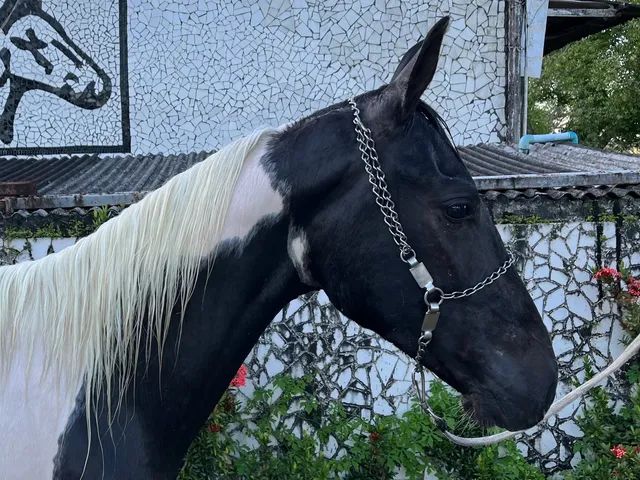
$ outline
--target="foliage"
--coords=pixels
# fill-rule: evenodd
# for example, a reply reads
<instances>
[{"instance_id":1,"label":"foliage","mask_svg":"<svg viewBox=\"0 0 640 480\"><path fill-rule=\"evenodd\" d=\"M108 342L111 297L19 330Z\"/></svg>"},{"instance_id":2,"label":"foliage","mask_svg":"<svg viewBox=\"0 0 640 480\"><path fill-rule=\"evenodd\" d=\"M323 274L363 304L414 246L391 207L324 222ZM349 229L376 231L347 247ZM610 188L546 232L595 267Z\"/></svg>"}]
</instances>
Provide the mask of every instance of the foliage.
<instances>
[{"instance_id":1,"label":"foliage","mask_svg":"<svg viewBox=\"0 0 640 480\"><path fill-rule=\"evenodd\" d=\"M88 235L93 232L98 225L91 223L85 223L78 220L74 220L69 222L53 222L35 226L22 226L18 227L12 226L5 227L2 237L7 242L12 240L21 239L30 239L47 238L51 239L62 238L76 238Z\"/></svg>"},{"instance_id":2,"label":"foliage","mask_svg":"<svg viewBox=\"0 0 640 480\"><path fill-rule=\"evenodd\" d=\"M8 242L18 239L30 239L47 238L51 239L64 238L78 238L86 236L92 233L104 223L117 214L107 206L103 206L92 209L91 218L83 221L76 219L66 221L54 220L50 222L33 225L26 224L18 226L8 226L1 232L0 239Z\"/></svg>"},{"instance_id":3,"label":"foliage","mask_svg":"<svg viewBox=\"0 0 640 480\"><path fill-rule=\"evenodd\" d=\"M553 223L558 222L554 219L550 219L544 218L539 215L535 214L529 215L520 215L506 212L495 222L499 224L530 225L535 225Z\"/></svg>"},{"instance_id":4,"label":"foliage","mask_svg":"<svg viewBox=\"0 0 640 480\"><path fill-rule=\"evenodd\" d=\"M93 209L92 213L93 221L93 226L95 230L111 218L111 210L106 206L101 206Z\"/></svg>"},{"instance_id":5,"label":"foliage","mask_svg":"<svg viewBox=\"0 0 640 480\"><path fill-rule=\"evenodd\" d=\"M230 388L219 403L188 453L185 466L179 478L183 480L210 479L294 479L317 480L342 478L348 480L392 479L401 468L408 479L422 479L426 468L443 479L511 479L538 480L544 478L540 472L526 463L513 442L478 450L471 450L456 446L442 437L416 402L403 416L375 416L369 421L350 414L338 403L323 404L316 399L317 386L310 377L295 379L288 376L278 376L271 387L256 390L245 404L238 402L236 389ZM440 382L434 382L431 387L431 404L441 414L452 428L461 423L467 435L484 434L480 428L471 426L458 401ZM291 409L296 411L293 426L290 415Z\"/></svg>"},{"instance_id":6,"label":"foliage","mask_svg":"<svg viewBox=\"0 0 640 480\"><path fill-rule=\"evenodd\" d=\"M594 147L621 150L630 150L640 146L640 104L637 100L637 93L640 89L640 20L634 20L622 25L588 37L544 57L542 77L529 83L529 112L530 130L534 133L546 133L556 129L575 130L581 138L581 142ZM634 0L629 3L640 3L640 0Z\"/></svg>"},{"instance_id":7,"label":"foliage","mask_svg":"<svg viewBox=\"0 0 640 480\"><path fill-rule=\"evenodd\" d=\"M590 403L576 423L584 433L584 437L577 441L573 449L582 455L582 460L573 471L566 475L566 480L589 480L636 479L640 478L640 391L637 386L640 375L640 364L636 361L627 372L627 379L632 392L628 401L616 412L612 398L604 389L598 387L591 391L589 397Z\"/></svg>"},{"instance_id":8,"label":"foliage","mask_svg":"<svg viewBox=\"0 0 640 480\"><path fill-rule=\"evenodd\" d=\"M19 239L33 238L33 232L30 230L22 228L17 228L7 227L4 232L3 239L8 242L12 240Z\"/></svg>"},{"instance_id":9,"label":"foliage","mask_svg":"<svg viewBox=\"0 0 640 480\"><path fill-rule=\"evenodd\" d=\"M629 399L617 409L614 400L609 393L601 387L594 388L589 394L587 407L576 421L584 435L574 446L574 451L581 453L582 459L575 469L565 476L565 480L583 480L636 479L640 477L640 364L637 360L628 366L626 373L626 386L630 392ZM608 296L619 304L624 310L623 325L632 338L640 334L640 285L628 269L623 266L619 270L607 267L598 269L593 277L601 282ZM586 363L586 372L588 377L592 376L591 366Z\"/></svg>"},{"instance_id":10,"label":"foliage","mask_svg":"<svg viewBox=\"0 0 640 480\"><path fill-rule=\"evenodd\" d=\"M607 267L598 269L594 274L594 278L602 283L609 297L617 303L623 312L622 317L622 325L633 339L640 334L640 280L636 277L625 267L621 266L620 271Z\"/></svg>"}]
</instances>

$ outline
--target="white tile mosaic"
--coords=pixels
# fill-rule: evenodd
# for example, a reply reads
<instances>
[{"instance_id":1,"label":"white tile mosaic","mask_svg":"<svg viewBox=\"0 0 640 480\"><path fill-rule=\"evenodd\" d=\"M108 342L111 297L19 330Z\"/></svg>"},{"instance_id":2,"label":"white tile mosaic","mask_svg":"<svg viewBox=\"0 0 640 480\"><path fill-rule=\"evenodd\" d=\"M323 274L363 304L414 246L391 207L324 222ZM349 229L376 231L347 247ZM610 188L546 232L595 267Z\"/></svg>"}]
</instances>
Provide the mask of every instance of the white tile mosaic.
<instances>
[{"instance_id":1,"label":"white tile mosaic","mask_svg":"<svg viewBox=\"0 0 640 480\"><path fill-rule=\"evenodd\" d=\"M504 64L504 2L489 0L477 2L453 1L449 13L446 2L400 1L302 1L260 0L249 6L244 2L179 2L168 0L142 0L129 8L129 45L132 146L135 153L192 151L219 147L255 128L285 123L358 93L387 83L403 52L420 38L439 17L452 12L453 22L447 35L438 75L425 97L447 120L458 144L497 141L506 129L503 121L505 78L497 69Z\"/></svg>"}]
</instances>

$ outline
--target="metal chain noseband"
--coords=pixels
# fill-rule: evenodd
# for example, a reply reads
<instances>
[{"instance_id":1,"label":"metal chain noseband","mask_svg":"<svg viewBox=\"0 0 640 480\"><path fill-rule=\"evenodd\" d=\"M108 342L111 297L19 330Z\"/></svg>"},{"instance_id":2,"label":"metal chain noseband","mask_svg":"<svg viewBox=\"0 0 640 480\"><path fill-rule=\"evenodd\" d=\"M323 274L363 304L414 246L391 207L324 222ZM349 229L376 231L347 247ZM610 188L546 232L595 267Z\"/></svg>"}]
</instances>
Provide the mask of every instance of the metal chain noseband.
<instances>
[{"instance_id":1,"label":"metal chain noseband","mask_svg":"<svg viewBox=\"0 0 640 480\"><path fill-rule=\"evenodd\" d=\"M498 269L472 287L463 290L446 293L441 289L435 286L433 278L424 264L417 259L415 251L408 242L391 197L370 130L363 123L355 100L351 98L349 102L353 112L353 119L359 151L377 204L390 233L400 252L400 259L409 265L410 272L419 286L425 290L424 299L426 310L418 343L413 381L421 406L429 415L437 426L448 438L452 435L446 429L446 422L433 411L428 403L426 390L425 369L421 364L438 322L442 302L471 296L494 282L506 273L516 260L509 249L507 258Z\"/></svg>"},{"instance_id":2,"label":"metal chain noseband","mask_svg":"<svg viewBox=\"0 0 640 480\"><path fill-rule=\"evenodd\" d=\"M467 297L476 293L480 290L493 283L503 275L504 275L509 268L514 264L515 258L512 252L507 249L508 256L504 263L495 271L483 280L479 282L475 285L462 291L456 291L449 293L443 293L442 296L443 300L456 299Z\"/></svg>"}]
</instances>

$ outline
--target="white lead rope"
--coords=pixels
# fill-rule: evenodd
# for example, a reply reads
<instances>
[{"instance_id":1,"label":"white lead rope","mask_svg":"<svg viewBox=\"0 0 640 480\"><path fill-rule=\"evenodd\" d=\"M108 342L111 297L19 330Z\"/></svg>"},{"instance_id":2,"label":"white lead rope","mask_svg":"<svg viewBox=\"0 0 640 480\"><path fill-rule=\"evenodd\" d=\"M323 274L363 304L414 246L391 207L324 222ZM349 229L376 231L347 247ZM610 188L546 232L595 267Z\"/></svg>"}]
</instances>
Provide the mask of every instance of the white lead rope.
<instances>
[{"instance_id":1,"label":"white lead rope","mask_svg":"<svg viewBox=\"0 0 640 480\"><path fill-rule=\"evenodd\" d=\"M612 362L609 366L589 380L573 390L557 401L553 403L540 423L545 422L568 405L585 394L599 383L617 371L636 354L640 349L640 335L638 335L626 348L618 358ZM460 437L448 431L442 431L443 435L452 442L460 446L473 447L478 447L490 445L512 438L525 433L525 431L507 431L492 435L479 437Z\"/></svg>"}]
</instances>

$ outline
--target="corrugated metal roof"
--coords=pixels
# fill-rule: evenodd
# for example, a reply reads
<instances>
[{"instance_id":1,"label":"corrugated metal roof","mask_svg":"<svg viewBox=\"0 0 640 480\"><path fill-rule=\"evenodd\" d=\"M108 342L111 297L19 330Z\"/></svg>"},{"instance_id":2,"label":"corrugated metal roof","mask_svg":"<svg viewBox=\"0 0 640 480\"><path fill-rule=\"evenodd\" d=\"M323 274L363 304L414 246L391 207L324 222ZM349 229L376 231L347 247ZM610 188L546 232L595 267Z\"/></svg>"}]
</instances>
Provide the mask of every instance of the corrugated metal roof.
<instances>
[{"instance_id":1,"label":"corrugated metal roof","mask_svg":"<svg viewBox=\"0 0 640 480\"><path fill-rule=\"evenodd\" d=\"M460 148L460 153L471 174L475 177L532 174L605 172L610 173L632 171L640 172L640 156L630 155L594 149L582 146L565 143L532 144L529 154L520 153L516 147L505 144L485 144Z\"/></svg>"},{"instance_id":2,"label":"corrugated metal roof","mask_svg":"<svg viewBox=\"0 0 640 480\"><path fill-rule=\"evenodd\" d=\"M0 181L32 181L36 183L38 196L5 200L5 210L27 210L82 207L105 205L125 205L136 201L145 193L159 187L168 179L207 157L210 151L190 154L169 155L107 156L89 155L40 159L8 158L0 159ZM522 154L513 146L502 144L485 144L460 148L461 156L474 178L479 189L491 196L511 192L509 196L547 195L551 198L560 198L568 194L574 198L581 198L586 195L596 198L602 196L599 189L590 187L602 185L640 185L640 157L597 150L575 145L561 143L533 145L529 154ZM616 189L616 195L621 192L636 196L637 188ZM605 195L613 195L612 190Z\"/></svg>"},{"instance_id":3,"label":"corrugated metal roof","mask_svg":"<svg viewBox=\"0 0 640 480\"><path fill-rule=\"evenodd\" d=\"M207 157L211 152L194 153L174 155L100 156L96 154L91 155L54 157L45 159L27 158L0 158L0 182L15 181L34 181L39 195L112 194L126 192L144 192L153 190L159 187L168 179Z\"/></svg>"}]
</instances>

